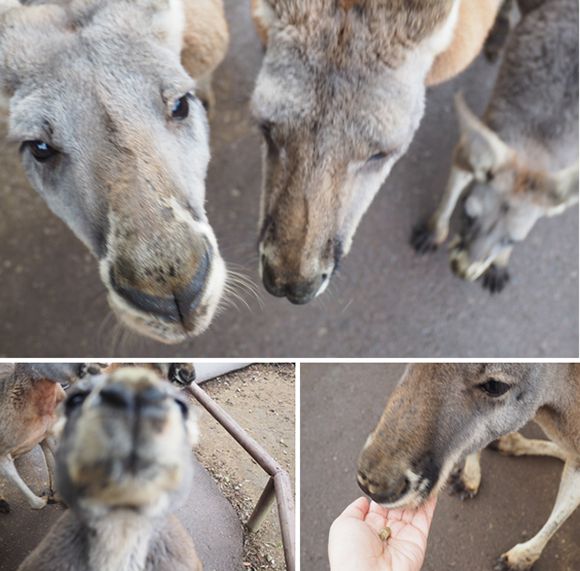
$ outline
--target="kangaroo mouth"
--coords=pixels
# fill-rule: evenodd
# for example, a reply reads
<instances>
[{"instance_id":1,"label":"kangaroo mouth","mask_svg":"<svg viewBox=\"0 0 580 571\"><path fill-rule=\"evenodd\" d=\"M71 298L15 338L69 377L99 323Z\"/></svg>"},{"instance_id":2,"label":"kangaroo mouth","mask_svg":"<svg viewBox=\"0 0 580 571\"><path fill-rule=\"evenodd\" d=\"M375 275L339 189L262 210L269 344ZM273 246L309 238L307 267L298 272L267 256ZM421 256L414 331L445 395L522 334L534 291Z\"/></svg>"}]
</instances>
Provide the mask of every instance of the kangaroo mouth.
<instances>
[{"instance_id":1,"label":"kangaroo mouth","mask_svg":"<svg viewBox=\"0 0 580 571\"><path fill-rule=\"evenodd\" d=\"M186 307L180 301L180 297L164 298L155 298L146 294L125 291L117 286L111 274L110 265L106 260L100 262L101 278L107 289L109 305L120 321L131 330L143 336L165 344L179 344L203 333L211 324L223 295L227 274L225 264L216 249L216 253L210 259L209 255L203 260L199 271L203 273L203 279L194 279L192 285L195 301Z\"/></svg>"},{"instance_id":2,"label":"kangaroo mouth","mask_svg":"<svg viewBox=\"0 0 580 571\"><path fill-rule=\"evenodd\" d=\"M471 260L467 250L460 247L455 247L450 250L449 261L452 272L458 277L464 280L473 282L480 278L490 266L493 261L491 257L482 261L475 261Z\"/></svg>"}]
</instances>

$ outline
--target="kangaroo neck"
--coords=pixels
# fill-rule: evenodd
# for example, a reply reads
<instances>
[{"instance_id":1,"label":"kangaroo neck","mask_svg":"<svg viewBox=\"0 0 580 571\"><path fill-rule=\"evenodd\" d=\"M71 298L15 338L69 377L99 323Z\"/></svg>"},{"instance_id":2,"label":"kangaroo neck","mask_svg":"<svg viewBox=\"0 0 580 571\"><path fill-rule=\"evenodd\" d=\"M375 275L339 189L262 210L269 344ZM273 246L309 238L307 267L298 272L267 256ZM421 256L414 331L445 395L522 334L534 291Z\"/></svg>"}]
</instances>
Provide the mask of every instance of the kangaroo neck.
<instances>
[{"instance_id":1,"label":"kangaroo neck","mask_svg":"<svg viewBox=\"0 0 580 571\"><path fill-rule=\"evenodd\" d=\"M138 514L124 511L117 513L109 513L95 522L87 523L88 559L90 571L144 571L151 541L154 534L154 526L159 523Z\"/></svg>"}]
</instances>

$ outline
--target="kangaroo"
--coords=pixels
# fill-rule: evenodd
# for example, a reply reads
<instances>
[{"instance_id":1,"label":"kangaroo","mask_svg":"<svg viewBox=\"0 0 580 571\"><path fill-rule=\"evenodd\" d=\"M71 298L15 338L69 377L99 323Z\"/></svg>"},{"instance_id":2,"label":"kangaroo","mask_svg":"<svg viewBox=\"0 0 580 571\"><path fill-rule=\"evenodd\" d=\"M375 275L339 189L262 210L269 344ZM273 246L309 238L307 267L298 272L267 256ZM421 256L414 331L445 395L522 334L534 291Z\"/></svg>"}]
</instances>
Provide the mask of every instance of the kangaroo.
<instances>
[{"instance_id":1,"label":"kangaroo","mask_svg":"<svg viewBox=\"0 0 580 571\"><path fill-rule=\"evenodd\" d=\"M423 117L426 84L437 84L459 73L479 53L502 0L381 0L254 0L254 17L266 44L266 53L252 99L252 110L264 137L263 180L259 236L260 272L265 288L274 296L285 297L294 304L306 303L323 293L343 257L349 252L356 228L396 161L405 154Z\"/></svg>"},{"instance_id":2,"label":"kangaroo","mask_svg":"<svg viewBox=\"0 0 580 571\"><path fill-rule=\"evenodd\" d=\"M496 447L507 455L537 454L557 457L565 462L558 495L552 512L543 528L531 539L514 547L500 557L495 567L496 571L522 571L531 569L549 540L580 503L580 364L509 364L491 363L487 364L418 364L409 366L391 397L377 426L367 440L359 459L357 480L363 491L376 501L389 507L418 506L442 489L457 463L468 457L455 482L463 482L470 496L476 493L480 481L479 450L498 439ZM533 419L540 425L553 442L529 440L514 432Z\"/></svg>"},{"instance_id":3,"label":"kangaroo","mask_svg":"<svg viewBox=\"0 0 580 571\"><path fill-rule=\"evenodd\" d=\"M211 103L211 74L224 57L229 39L221 0L78 0L30 1L24 6L16 0L0 0L0 90L9 100L9 139L19 144L23 166L30 181L53 212L65 222L98 260L100 277L107 290L109 304L121 322L141 334L165 343L178 343L204 331L212 320L224 289L227 271L205 211L205 178L210 157L206 111L200 97Z\"/></svg>"},{"instance_id":4,"label":"kangaroo","mask_svg":"<svg viewBox=\"0 0 580 571\"><path fill-rule=\"evenodd\" d=\"M64 405L66 418L60 427L61 441L57 451L57 487L70 508L56 523L43 541L22 564L18 571L201 571L202 565L196 554L191 538L170 512L186 498L192 475L192 446L197 440L197 422L187 403L174 388L149 369L126 367L107 375L94 376L83 380L72 389Z\"/></svg>"},{"instance_id":5,"label":"kangaroo","mask_svg":"<svg viewBox=\"0 0 580 571\"><path fill-rule=\"evenodd\" d=\"M19 363L0 374L0 477L15 485L33 509L42 509L49 502L54 500L54 466L53 443L50 437L50 432L57 420L57 407L65 398L64 387L84 376L86 372L84 364L60 364L39 363L29 364ZM41 497L36 496L21 478L14 464L15 459L31 451L40 444L45 460L49 479L48 494ZM0 496L0 513L10 513L10 504Z\"/></svg>"},{"instance_id":6,"label":"kangaroo","mask_svg":"<svg viewBox=\"0 0 580 571\"><path fill-rule=\"evenodd\" d=\"M451 270L460 277L473 282L481 277L483 287L494 293L502 291L509 281L508 262L515 244L523 241L540 218L557 215L578 202L578 0L518 0L522 18L508 41L496 85L482 121L472 113L460 95L456 100L461 136L455 150L448 184L440 205L429 220L415 228L411 242L419 254L435 250L448 236L450 218L458 203L462 212L459 234L452 242L450 253Z\"/></svg>"}]
</instances>

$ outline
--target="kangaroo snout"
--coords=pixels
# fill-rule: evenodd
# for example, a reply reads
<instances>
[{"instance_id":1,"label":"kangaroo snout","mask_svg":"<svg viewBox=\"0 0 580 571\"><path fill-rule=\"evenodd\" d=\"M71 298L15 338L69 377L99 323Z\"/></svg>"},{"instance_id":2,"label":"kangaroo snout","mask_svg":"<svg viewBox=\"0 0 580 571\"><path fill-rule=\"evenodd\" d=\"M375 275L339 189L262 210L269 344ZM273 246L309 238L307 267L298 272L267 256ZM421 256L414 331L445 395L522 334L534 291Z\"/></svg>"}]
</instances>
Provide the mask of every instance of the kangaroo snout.
<instances>
[{"instance_id":1,"label":"kangaroo snout","mask_svg":"<svg viewBox=\"0 0 580 571\"><path fill-rule=\"evenodd\" d=\"M153 417L164 418L167 413L164 403L166 396L157 386L153 385L136 392L129 387L121 383L114 383L104 388L100 393L100 397L103 405L122 411L126 414L130 414L140 417Z\"/></svg>"},{"instance_id":2,"label":"kangaroo snout","mask_svg":"<svg viewBox=\"0 0 580 571\"><path fill-rule=\"evenodd\" d=\"M278 297L285 297L293 304L300 305L308 303L323 291L327 286L329 279L329 273L326 272L315 275L312 279L304 278L299 275L294 275L275 269L264 256L262 259L262 277L263 283L267 291L272 295Z\"/></svg>"},{"instance_id":3,"label":"kangaroo snout","mask_svg":"<svg viewBox=\"0 0 580 571\"><path fill-rule=\"evenodd\" d=\"M163 264L169 268L161 266L152 268L148 267L138 270L131 266L116 264L111 270L111 284L116 293L132 306L141 311L158 316L167 321L180 324L187 330L192 330L194 323L193 314L199 305L209 276L212 259L211 249L206 247L203 251L191 253L192 261L180 268L179 259L175 259L173 263Z\"/></svg>"},{"instance_id":4,"label":"kangaroo snout","mask_svg":"<svg viewBox=\"0 0 580 571\"><path fill-rule=\"evenodd\" d=\"M357 478L357 482L362 491L373 500L378 503L384 505L394 504L398 501L410 491L411 483L409 479L404 474L394 478L383 477L377 480L373 479L376 475L369 476L365 468L359 467Z\"/></svg>"}]
</instances>

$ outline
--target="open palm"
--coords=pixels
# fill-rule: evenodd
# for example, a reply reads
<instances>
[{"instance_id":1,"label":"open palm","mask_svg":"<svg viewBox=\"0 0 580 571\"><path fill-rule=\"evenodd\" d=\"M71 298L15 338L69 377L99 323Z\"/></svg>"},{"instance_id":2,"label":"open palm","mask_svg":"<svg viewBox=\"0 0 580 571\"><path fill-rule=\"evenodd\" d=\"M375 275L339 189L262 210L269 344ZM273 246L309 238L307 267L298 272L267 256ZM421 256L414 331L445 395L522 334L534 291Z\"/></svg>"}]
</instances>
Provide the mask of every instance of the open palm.
<instances>
[{"instance_id":1,"label":"open palm","mask_svg":"<svg viewBox=\"0 0 580 571\"><path fill-rule=\"evenodd\" d=\"M431 499L419 509L387 509L362 497L348 506L332 525L329 537L329 558L332 571L419 571L422 566L426 550L428 534L437 500ZM387 542L380 539L379 533L384 527L389 527L392 532Z\"/></svg>"}]
</instances>

